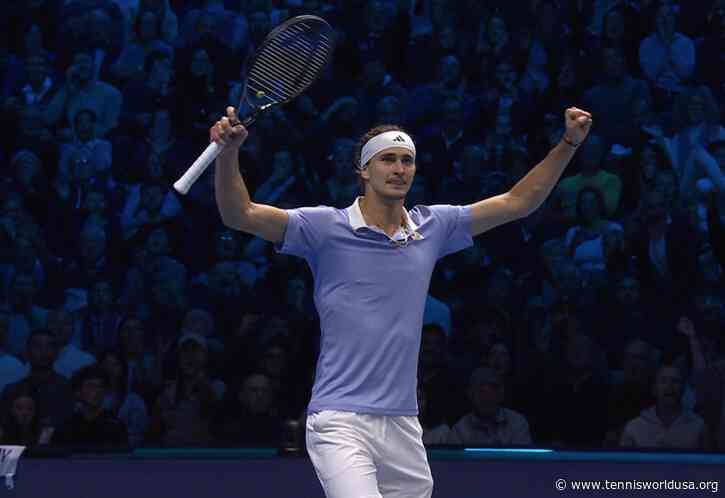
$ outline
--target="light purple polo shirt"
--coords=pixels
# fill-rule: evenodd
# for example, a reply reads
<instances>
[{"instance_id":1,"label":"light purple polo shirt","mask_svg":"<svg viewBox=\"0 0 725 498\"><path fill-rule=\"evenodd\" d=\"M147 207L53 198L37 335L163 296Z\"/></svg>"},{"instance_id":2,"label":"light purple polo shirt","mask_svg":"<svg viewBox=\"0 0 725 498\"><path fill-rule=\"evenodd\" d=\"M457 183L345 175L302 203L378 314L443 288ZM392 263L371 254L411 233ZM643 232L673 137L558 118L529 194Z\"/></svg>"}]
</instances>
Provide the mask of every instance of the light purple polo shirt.
<instances>
[{"instance_id":1,"label":"light purple polo shirt","mask_svg":"<svg viewBox=\"0 0 725 498\"><path fill-rule=\"evenodd\" d=\"M404 240L402 229L391 238L378 228L366 226L357 199L347 210L321 206L288 210L289 220L284 239L276 248L279 252L303 257L310 266L314 279L314 300L320 317L321 333L320 353L308 412L336 410L391 416L412 416L418 413L416 392L418 359L425 302L434 265L439 258L472 245L470 206L417 206L405 214L409 229L417 235L409 237L407 246L402 247L392 239Z\"/></svg>"}]
</instances>

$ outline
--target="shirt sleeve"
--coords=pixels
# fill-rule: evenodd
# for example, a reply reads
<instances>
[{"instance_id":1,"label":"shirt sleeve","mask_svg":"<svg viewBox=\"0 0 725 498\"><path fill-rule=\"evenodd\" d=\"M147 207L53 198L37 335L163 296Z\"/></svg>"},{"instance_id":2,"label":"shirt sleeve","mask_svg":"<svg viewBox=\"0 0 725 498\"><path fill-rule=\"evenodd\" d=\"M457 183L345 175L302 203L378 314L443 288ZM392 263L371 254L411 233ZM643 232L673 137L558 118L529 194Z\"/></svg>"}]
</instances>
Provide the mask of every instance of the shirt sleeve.
<instances>
[{"instance_id":1,"label":"shirt sleeve","mask_svg":"<svg viewBox=\"0 0 725 498\"><path fill-rule=\"evenodd\" d=\"M282 243L275 244L274 248L279 253L292 255L311 260L323 243L329 228L333 222L334 208L322 206L291 209L287 210L288 216L288 222Z\"/></svg>"},{"instance_id":2,"label":"shirt sleeve","mask_svg":"<svg viewBox=\"0 0 725 498\"><path fill-rule=\"evenodd\" d=\"M439 234L441 238L438 254L438 259L442 258L447 255L467 248L473 245L471 229L471 206L435 205L430 207L432 214L439 220L441 227Z\"/></svg>"}]
</instances>

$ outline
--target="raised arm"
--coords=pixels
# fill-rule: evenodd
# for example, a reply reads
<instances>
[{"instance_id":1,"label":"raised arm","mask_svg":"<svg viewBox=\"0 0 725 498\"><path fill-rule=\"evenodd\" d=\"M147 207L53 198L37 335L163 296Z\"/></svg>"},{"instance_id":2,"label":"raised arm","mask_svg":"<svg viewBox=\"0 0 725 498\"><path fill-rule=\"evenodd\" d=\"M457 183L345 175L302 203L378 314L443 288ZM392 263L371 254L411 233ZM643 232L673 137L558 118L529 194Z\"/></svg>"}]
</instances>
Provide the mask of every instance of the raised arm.
<instances>
[{"instance_id":1,"label":"raised arm","mask_svg":"<svg viewBox=\"0 0 725 498\"><path fill-rule=\"evenodd\" d=\"M248 135L247 131L240 123L233 127L231 123L237 121L234 107L227 107L227 114L211 128L210 135L212 140L224 146L224 151L216 158L216 167L214 172L215 192L216 202L224 225L231 228L253 234L269 241L277 243L283 240L288 221L288 215L284 210L271 206L252 202L247 188L239 170L238 150Z\"/></svg>"},{"instance_id":2,"label":"raised arm","mask_svg":"<svg viewBox=\"0 0 725 498\"><path fill-rule=\"evenodd\" d=\"M506 193L482 200L472 205L472 214L471 233L475 236L499 225L527 216L540 207L554 188L566 167L574 155L577 146L586 138L592 123L591 117L589 113L576 108L570 108L565 111L566 127L564 137L560 143L556 145L540 163Z\"/></svg>"}]
</instances>

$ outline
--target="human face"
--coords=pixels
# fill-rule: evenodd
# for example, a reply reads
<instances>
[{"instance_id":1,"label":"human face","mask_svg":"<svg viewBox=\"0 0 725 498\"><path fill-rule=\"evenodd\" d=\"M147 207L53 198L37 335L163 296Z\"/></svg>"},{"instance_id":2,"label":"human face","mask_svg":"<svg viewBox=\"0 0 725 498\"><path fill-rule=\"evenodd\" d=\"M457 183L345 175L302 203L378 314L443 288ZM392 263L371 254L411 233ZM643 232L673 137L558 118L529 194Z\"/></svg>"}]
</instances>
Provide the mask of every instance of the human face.
<instances>
[{"instance_id":1,"label":"human face","mask_svg":"<svg viewBox=\"0 0 725 498\"><path fill-rule=\"evenodd\" d=\"M498 343L494 345L490 350L487 357L487 365L501 375L506 376L510 372L511 366L511 355L506 345Z\"/></svg>"},{"instance_id":2,"label":"human face","mask_svg":"<svg viewBox=\"0 0 725 498\"><path fill-rule=\"evenodd\" d=\"M55 334L58 345L64 345L69 342L74 332L74 327L73 320L68 312L62 311L54 311L48 314L48 328Z\"/></svg>"},{"instance_id":3,"label":"human face","mask_svg":"<svg viewBox=\"0 0 725 498\"><path fill-rule=\"evenodd\" d=\"M659 370L655 381L654 392L658 405L663 404L670 406L675 406L679 404L681 400L683 379L679 369L671 367L664 367Z\"/></svg>"},{"instance_id":4,"label":"human face","mask_svg":"<svg viewBox=\"0 0 725 498\"><path fill-rule=\"evenodd\" d=\"M51 336L44 334L38 334L33 337L28 346L29 360L32 368L35 369L47 370L51 368L56 358L56 349L54 340Z\"/></svg>"},{"instance_id":5,"label":"human face","mask_svg":"<svg viewBox=\"0 0 725 498\"><path fill-rule=\"evenodd\" d=\"M639 341L629 345L625 351L623 361L623 370L625 381L643 383L648 380L650 372L650 355L647 345L643 342Z\"/></svg>"},{"instance_id":6,"label":"human face","mask_svg":"<svg viewBox=\"0 0 725 498\"><path fill-rule=\"evenodd\" d=\"M503 386L496 383L483 383L470 388L469 393L475 414L480 418L491 418L495 415L503 398Z\"/></svg>"},{"instance_id":7,"label":"human face","mask_svg":"<svg viewBox=\"0 0 725 498\"><path fill-rule=\"evenodd\" d=\"M29 426L32 422L35 416L35 403L32 398L25 396L20 396L13 401L12 408L12 412L13 418L17 424L23 427Z\"/></svg>"},{"instance_id":8,"label":"human face","mask_svg":"<svg viewBox=\"0 0 725 498\"><path fill-rule=\"evenodd\" d=\"M273 400L273 389L271 383L267 377L259 375L250 376L245 382L239 395L239 400L245 410L252 414L256 415L265 414L270 410Z\"/></svg>"},{"instance_id":9,"label":"human face","mask_svg":"<svg viewBox=\"0 0 725 498\"><path fill-rule=\"evenodd\" d=\"M188 377L195 377L203 368L206 361L206 350L198 343L192 340L188 340L182 344L179 351L179 366L182 373Z\"/></svg>"},{"instance_id":10,"label":"human face","mask_svg":"<svg viewBox=\"0 0 725 498\"><path fill-rule=\"evenodd\" d=\"M121 378L123 372L122 369L122 365L120 360L116 355L110 354L104 359L102 367L103 367L110 379L117 379Z\"/></svg>"},{"instance_id":11,"label":"human face","mask_svg":"<svg viewBox=\"0 0 725 498\"><path fill-rule=\"evenodd\" d=\"M80 388L80 397L85 403L96 409L101 407L105 397L106 389L106 385L104 379L98 379L91 378L84 380Z\"/></svg>"},{"instance_id":12,"label":"human face","mask_svg":"<svg viewBox=\"0 0 725 498\"><path fill-rule=\"evenodd\" d=\"M412 184L416 170L415 159L407 148L394 147L382 151L375 155L361 172L361 177L366 180L369 187L380 197L392 199L404 199Z\"/></svg>"}]
</instances>

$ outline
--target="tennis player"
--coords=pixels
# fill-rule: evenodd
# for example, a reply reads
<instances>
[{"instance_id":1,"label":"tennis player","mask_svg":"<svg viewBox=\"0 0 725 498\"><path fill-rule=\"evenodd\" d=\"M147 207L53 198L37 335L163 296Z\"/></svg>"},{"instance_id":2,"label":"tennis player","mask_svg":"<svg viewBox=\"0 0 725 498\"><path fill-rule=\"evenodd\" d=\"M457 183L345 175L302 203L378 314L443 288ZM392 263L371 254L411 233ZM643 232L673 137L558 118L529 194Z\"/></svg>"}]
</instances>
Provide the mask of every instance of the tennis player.
<instances>
[{"instance_id":1,"label":"tennis player","mask_svg":"<svg viewBox=\"0 0 725 498\"><path fill-rule=\"evenodd\" d=\"M210 129L211 139L225 147L216 161L215 197L224 225L274 242L276 251L305 258L314 276L314 298L321 324L321 343L313 390L307 412L306 439L308 452L327 498L430 498L433 484L417 416L416 384L424 305L436 260L472 245L472 238L494 227L529 215L544 202L591 128L591 114L573 107L565 110L565 131L560 143L508 192L465 206L441 205L417 206L407 211L403 205L416 173L416 147L410 136L395 125L374 128L362 137L356 168L365 193L346 209L322 206L284 210L252 201L239 170L238 151L248 134L244 127L235 123L235 108L229 107L226 115Z\"/></svg>"}]
</instances>

